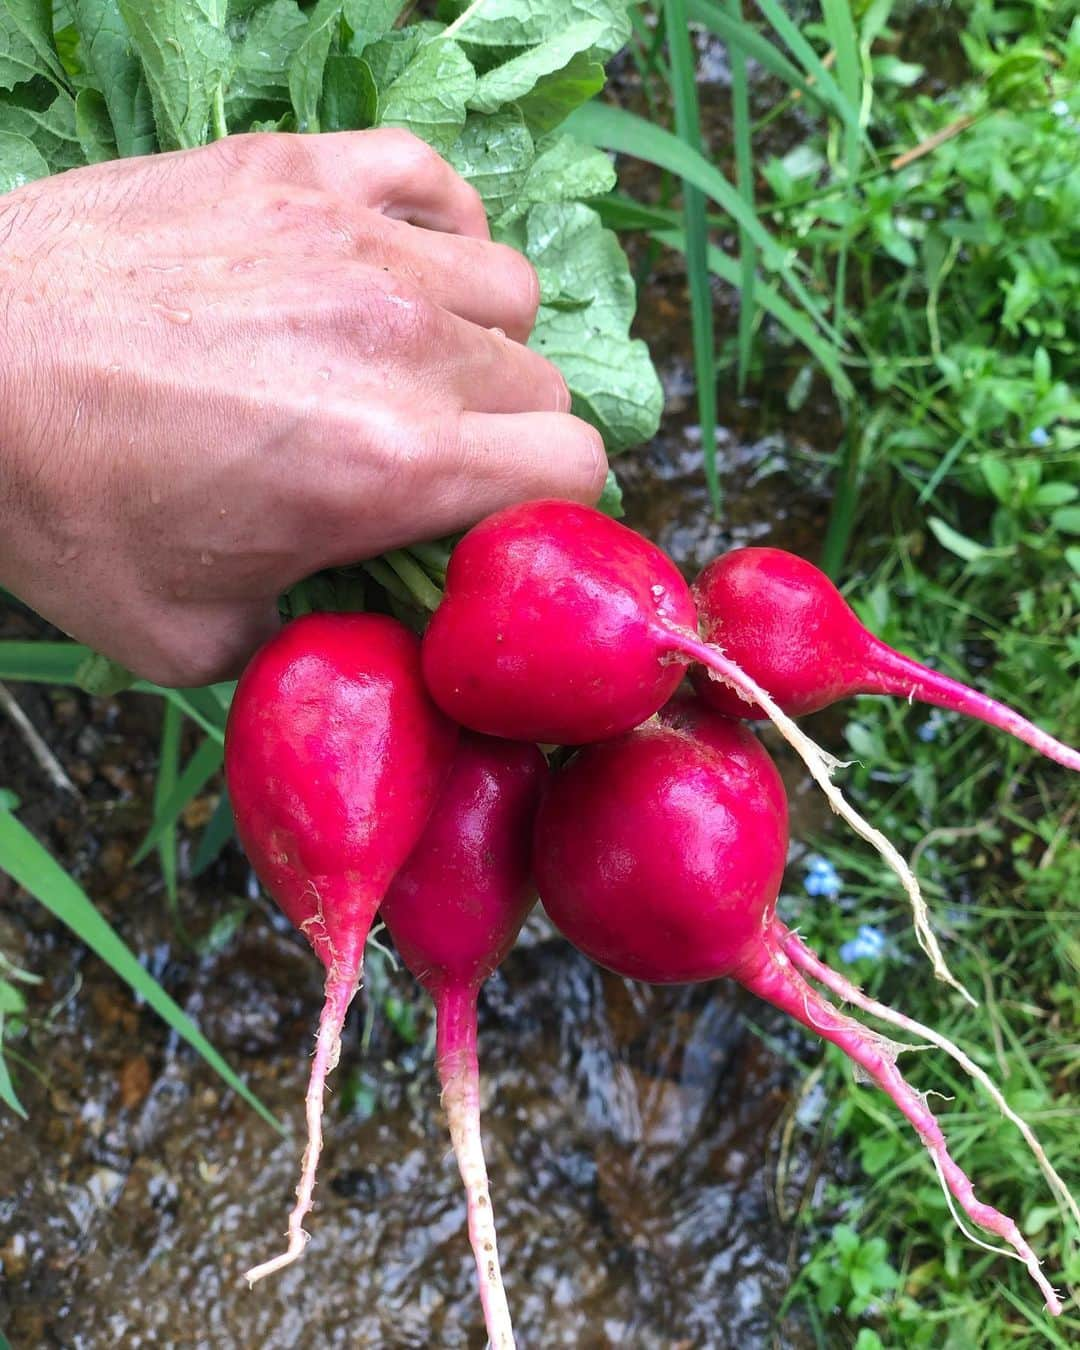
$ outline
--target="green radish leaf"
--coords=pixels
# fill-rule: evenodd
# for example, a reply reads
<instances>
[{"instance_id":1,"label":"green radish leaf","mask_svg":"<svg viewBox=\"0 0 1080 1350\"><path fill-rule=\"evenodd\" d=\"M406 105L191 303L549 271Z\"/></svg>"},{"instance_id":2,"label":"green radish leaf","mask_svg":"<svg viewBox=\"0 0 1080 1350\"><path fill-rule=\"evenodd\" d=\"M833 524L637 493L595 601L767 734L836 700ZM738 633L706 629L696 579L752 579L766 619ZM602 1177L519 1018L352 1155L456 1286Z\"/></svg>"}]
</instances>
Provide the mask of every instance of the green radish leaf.
<instances>
[{"instance_id":1,"label":"green radish leaf","mask_svg":"<svg viewBox=\"0 0 1080 1350\"><path fill-rule=\"evenodd\" d=\"M38 109L21 106L9 96L0 94L0 130L20 135L31 141L46 161L52 174L82 165L85 161L77 134L75 104L70 94L61 90L46 109Z\"/></svg>"},{"instance_id":2,"label":"green radish leaf","mask_svg":"<svg viewBox=\"0 0 1080 1350\"><path fill-rule=\"evenodd\" d=\"M163 789L155 799L153 824L130 861L136 867L174 826L185 807L195 798L214 774L220 770L223 760L223 746L217 741L207 736L192 755L182 773ZM160 788L165 776L159 774L158 783Z\"/></svg>"},{"instance_id":3,"label":"green radish leaf","mask_svg":"<svg viewBox=\"0 0 1080 1350\"><path fill-rule=\"evenodd\" d=\"M521 115L516 109L510 108L493 115L470 114L460 136L448 153L449 162L479 193L490 218L496 219L514 202L518 200L534 160L533 141Z\"/></svg>"},{"instance_id":4,"label":"green radish leaf","mask_svg":"<svg viewBox=\"0 0 1080 1350\"><path fill-rule=\"evenodd\" d=\"M93 164L112 160L119 157L112 124L104 96L95 88L83 88L75 99L75 125L80 147L87 164Z\"/></svg>"},{"instance_id":5,"label":"green radish leaf","mask_svg":"<svg viewBox=\"0 0 1080 1350\"><path fill-rule=\"evenodd\" d=\"M627 14L627 0L528 0L484 0L483 4L471 15L456 37L470 52L482 57L487 54L486 65L513 55L513 49L532 48L586 21L595 21L597 32L591 46L604 60L619 50L629 41L632 30Z\"/></svg>"},{"instance_id":6,"label":"green radish leaf","mask_svg":"<svg viewBox=\"0 0 1080 1350\"><path fill-rule=\"evenodd\" d=\"M565 120L568 113L586 103L603 89L605 82L604 66L590 53L579 53L562 69L539 81L531 92L520 100L519 104L531 128L540 133L552 130Z\"/></svg>"},{"instance_id":7,"label":"green radish leaf","mask_svg":"<svg viewBox=\"0 0 1080 1350\"><path fill-rule=\"evenodd\" d=\"M352 35L349 45L349 52L358 56L366 45L391 31L408 0L344 0L343 13Z\"/></svg>"},{"instance_id":8,"label":"green radish leaf","mask_svg":"<svg viewBox=\"0 0 1080 1350\"><path fill-rule=\"evenodd\" d=\"M150 6L138 0L119 0L119 8L143 67L152 96L159 138L165 148L189 148L205 143L214 101L222 94L231 67L232 51L225 29L226 0L159 0Z\"/></svg>"},{"instance_id":9,"label":"green radish leaf","mask_svg":"<svg viewBox=\"0 0 1080 1350\"><path fill-rule=\"evenodd\" d=\"M613 469L609 468L603 490L597 505L598 510L616 519L621 519L625 514L621 487Z\"/></svg>"},{"instance_id":10,"label":"green radish leaf","mask_svg":"<svg viewBox=\"0 0 1080 1350\"><path fill-rule=\"evenodd\" d=\"M0 130L0 195L12 191L32 181L49 176L49 165L34 144L25 136Z\"/></svg>"},{"instance_id":11,"label":"green radish leaf","mask_svg":"<svg viewBox=\"0 0 1080 1350\"><path fill-rule=\"evenodd\" d=\"M320 131L318 115L326 64L332 45L340 34L342 15L342 0L321 0L309 14L306 29L288 65L288 87L299 130L303 132L316 132Z\"/></svg>"},{"instance_id":12,"label":"green radish leaf","mask_svg":"<svg viewBox=\"0 0 1080 1350\"><path fill-rule=\"evenodd\" d=\"M98 956L184 1040L193 1047L235 1092L257 1111L260 1116L280 1132L281 1125L223 1059L186 1014L140 964L130 949L95 907L89 897L11 812L0 811L0 868L63 923Z\"/></svg>"},{"instance_id":13,"label":"green radish leaf","mask_svg":"<svg viewBox=\"0 0 1080 1350\"><path fill-rule=\"evenodd\" d=\"M253 14L236 47L234 65L226 94L226 113L231 126L245 127L260 114L265 117L272 107L279 115L290 107L289 68L308 30L308 21L296 0L273 0Z\"/></svg>"},{"instance_id":14,"label":"green radish leaf","mask_svg":"<svg viewBox=\"0 0 1080 1350\"><path fill-rule=\"evenodd\" d=\"M52 3L48 0L5 0L5 8L11 22L18 28L34 50L44 69L61 82L66 81L66 73L60 61L54 44ZM4 16L0 14L0 32L4 22Z\"/></svg>"},{"instance_id":15,"label":"green radish leaf","mask_svg":"<svg viewBox=\"0 0 1080 1350\"><path fill-rule=\"evenodd\" d=\"M320 129L325 132L365 129L374 126L378 119L378 93L370 67L362 58L332 53L326 60L323 89L319 109Z\"/></svg>"},{"instance_id":16,"label":"green radish leaf","mask_svg":"<svg viewBox=\"0 0 1080 1350\"><path fill-rule=\"evenodd\" d=\"M41 57L32 38L24 31L23 24L16 16L11 5L6 1L0 8L0 90L13 90L19 85L42 75L49 76L49 66ZM21 16L25 23L27 6L21 4L16 7L23 12Z\"/></svg>"},{"instance_id":17,"label":"green radish leaf","mask_svg":"<svg viewBox=\"0 0 1080 1350\"><path fill-rule=\"evenodd\" d=\"M363 47L363 55L371 70L380 94L389 88L405 70L421 46L422 37L418 27L411 27L405 30L390 32L377 41Z\"/></svg>"},{"instance_id":18,"label":"green radish leaf","mask_svg":"<svg viewBox=\"0 0 1080 1350\"><path fill-rule=\"evenodd\" d=\"M592 51L603 35L603 25L595 19L588 19L561 30L555 30L543 41L489 71L480 77L469 101L470 108L487 113L497 112L507 104L525 99L543 79L562 73L578 55Z\"/></svg>"},{"instance_id":19,"label":"green radish leaf","mask_svg":"<svg viewBox=\"0 0 1080 1350\"><path fill-rule=\"evenodd\" d=\"M423 45L401 73L382 95L379 119L382 126L402 126L412 131L442 153L449 151L463 129L466 118L466 105L475 87L476 75L462 48L454 42L436 37Z\"/></svg>"},{"instance_id":20,"label":"green radish leaf","mask_svg":"<svg viewBox=\"0 0 1080 1350\"><path fill-rule=\"evenodd\" d=\"M573 394L574 410L596 426L613 452L644 440L655 433L662 408L662 389L643 342L628 337L637 296L626 258L614 233L604 229L596 212L581 204L545 204L532 207L526 219L526 253L541 272L559 278L568 294L585 298L588 304L568 310L542 303L530 346L558 364Z\"/></svg>"},{"instance_id":21,"label":"green radish leaf","mask_svg":"<svg viewBox=\"0 0 1080 1350\"><path fill-rule=\"evenodd\" d=\"M108 108L119 153L125 157L152 153L157 143L150 92L121 12L119 0L70 0L72 14L88 69Z\"/></svg>"},{"instance_id":22,"label":"green radish leaf","mask_svg":"<svg viewBox=\"0 0 1080 1350\"><path fill-rule=\"evenodd\" d=\"M616 185L616 173L610 158L602 151L583 145L571 136L558 135L547 138L537 146L537 153L517 197L504 214L500 223L506 225L536 204L583 200L603 196Z\"/></svg>"}]
</instances>

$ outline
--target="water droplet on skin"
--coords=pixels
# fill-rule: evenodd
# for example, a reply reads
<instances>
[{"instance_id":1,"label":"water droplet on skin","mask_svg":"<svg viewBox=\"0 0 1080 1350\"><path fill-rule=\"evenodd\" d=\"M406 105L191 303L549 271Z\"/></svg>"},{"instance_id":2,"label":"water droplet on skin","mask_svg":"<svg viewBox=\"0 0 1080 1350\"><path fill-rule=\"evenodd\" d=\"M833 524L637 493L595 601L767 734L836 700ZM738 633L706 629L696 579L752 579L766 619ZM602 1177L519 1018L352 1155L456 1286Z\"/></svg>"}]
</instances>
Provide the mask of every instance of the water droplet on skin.
<instances>
[{"instance_id":1,"label":"water droplet on skin","mask_svg":"<svg viewBox=\"0 0 1080 1350\"><path fill-rule=\"evenodd\" d=\"M160 303L155 303L150 307L168 321L178 325L186 325L192 322L192 310L185 308L176 308Z\"/></svg>"},{"instance_id":2,"label":"water droplet on skin","mask_svg":"<svg viewBox=\"0 0 1080 1350\"><path fill-rule=\"evenodd\" d=\"M106 367L106 374L110 376L117 374L122 368L121 363L112 363Z\"/></svg>"},{"instance_id":3,"label":"water droplet on skin","mask_svg":"<svg viewBox=\"0 0 1080 1350\"><path fill-rule=\"evenodd\" d=\"M219 511L219 517L223 518L227 516L227 508L221 507Z\"/></svg>"},{"instance_id":4,"label":"water droplet on skin","mask_svg":"<svg viewBox=\"0 0 1080 1350\"><path fill-rule=\"evenodd\" d=\"M658 584L651 587L651 595L658 601L663 598L666 589L661 585Z\"/></svg>"},{"instance_id":5,"label":"water droplet on skin","mask_svg":"<svg viewBox=\"0 0 1080 1350\"><path fill-rule=\"evenodd\" d=\"M79 551L75 546L70 546L59 553L56 559L57 566L65 566L77 559L79 555Z\"/></svg>"},{"instance_id":6,"label":"water droplet on skin","mask_svg":"<svg viewBox=\"0 0 1080 1350\"><path fill-rule=\"evenodd\" d=\"M506 334L504 330L497 326L489 329L489 330L495 337L505 338Z\"/></svg>"},{"instance_id":7,"label":"water droplet on skin","mask_svg":"<svg viewBox=\"0 0 1080 1350\"><path fill-rule=\"evenodd\" d=\"M213 564L214 560L212 553L207 550L203 550L200 554L200 563L204 566L209 566Z\"/></svg>"},{"instance_id":8,"label":"water droplet on skin","mask_svg":"<svg viewBox=\"0 0 1080 1350\"><path fill-rule=\"evenodd\" d=\"M316 372L317 377L325 381L329 381L331 374L331 370L328 368L322 368Z\"/></svg>"}]
</instances>

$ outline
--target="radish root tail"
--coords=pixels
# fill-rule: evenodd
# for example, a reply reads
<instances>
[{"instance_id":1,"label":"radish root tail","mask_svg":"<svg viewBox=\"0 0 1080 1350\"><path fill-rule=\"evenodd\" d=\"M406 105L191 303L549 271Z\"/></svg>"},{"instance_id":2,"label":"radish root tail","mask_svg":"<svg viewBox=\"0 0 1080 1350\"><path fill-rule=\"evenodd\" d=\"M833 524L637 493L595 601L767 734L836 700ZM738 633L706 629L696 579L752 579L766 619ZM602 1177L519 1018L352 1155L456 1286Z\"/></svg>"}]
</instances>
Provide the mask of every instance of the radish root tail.
<instances>
[{"instance_id":1,"label":"radish root tail","mask_svg":"<svg viewBox=\"0 0 1080 1350\"><path fill-rule=\"evenodd\" d=\"M827 965L805 944L797 933L787 932L782 943L783 950L802 973L816 980L844 1002L851 1004L879 1020L918 1036L946 1053L975 1081L982 1087L1003 1116L1018 1129L1039 1166L1058 1203L1064 1221L1070 1217L1080 1229L1080 1206L1057 1171L1053 1167L1031 1126L1011 1108L992 1078L957 1045L939 1032L883 1004L867 995L844 976Z\"/></svg>"},{"instance_id":2,"label":"radish root tail","mask_svg":"<svg viewBox=\"0 0 1080 1350\"><path fill-rule=\"evenodd\" d=\"M1012 1250L991 1246L991 1251L1022 1261L1042 1294L1048 1311L1056 1317L1062 1310L1061 1300L1041 1270L1038 1259L1012 1218L976 1198L971 1180L952 1157L940 1125L924 1099L905 1079L895 1063L895 1043L882 1047L881 1038L835 1007L804 978L786 951L788 932L778 923L774 926L780 950L773 950L771 942L763 960L755 969L739 972L737 977L747 988L837 1046L876 1083L914 1127L944 1183L946 1192L974 1224L1004 1240Z\"/></svg>"},{"instance_id":3,"label":"radish root tail","mask_svg":"<svg viewBox=\"0 0 1080 1350\"><path fill-rule=\"evenodd\" d=\"M873 826L851 806L831 777L841 762L823 750L784 713L763 688L717 648L689 634L668 633L669 641L673 636L680 652L693 657L708 669L710 677L728 685L745 698L762 708L783 738L792 746L826 797L831 807L855 832L875 849L899 879L910 903L917 941L930 960L936 977L956 990L972 1006L978 1006L977 1001L949 969L930 923L928 910L917 880L908 864L888 838Z\"/></svg>"},{"instance_id":4,"label":"radish root tail","mask_svg":"<svg viewBox=\"0 0 1080 1350\"><path fill-rule=\"evenodd\" d=\"M478 1068L475 1053L463 1052L449 1054L439 1065L442 1082L442 1098L455 1155L466 1196L468 1232L478 1272L481 1303L491 1350L515 1350L513 1327L500 1270L495 1227L481 1136Z\"/></svg>"},{"instance_id":5,"label":"radish root tail","mask_svg":"<svg viewBox=\"0 0 1080 1350\"><path fill-rule=\"evenodd\" d=\"M251 1288L260 1280L288 1266L301 1257L309 1239L302 1223L314 1204L313 1195L323 1139L322 1124L325 1086L328 1075L338 1064L341 1046L341 1034L348 1009L359 986L360 968L345 978L336 963L327 979L313 1063L306 1095L307 1142L302 1159L300 1179L296 1188L297 1201L289 1217L286 1250L277 1256L248 1270L244 1277Z\"/></svg>"}]
</instances>

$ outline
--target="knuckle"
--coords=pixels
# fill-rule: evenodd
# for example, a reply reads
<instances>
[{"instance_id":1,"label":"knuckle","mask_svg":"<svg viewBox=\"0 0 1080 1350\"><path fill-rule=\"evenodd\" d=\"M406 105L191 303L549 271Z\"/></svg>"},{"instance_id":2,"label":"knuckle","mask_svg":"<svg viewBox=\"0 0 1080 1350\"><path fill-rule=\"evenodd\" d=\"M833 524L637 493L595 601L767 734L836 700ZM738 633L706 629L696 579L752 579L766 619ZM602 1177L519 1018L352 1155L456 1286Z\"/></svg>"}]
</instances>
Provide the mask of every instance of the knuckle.
<instances>
[{"instance_id":1,"label":"knuckle","mask_svg":"<svg viewBox=\"0 0 1080 1350\"><path fill-rule=\"evenodd\" d=\"M414 133L403 128L389 127L380 129L372 134L382 139L380 149L385 148L385 152L394 156L400 168L406 169L423 170L441 169L446 167L445 162L430 145Z\"/></svg>"},{"instance_id":2,"label":"knuckle","mask_svg":"<svg viewBox=\"0 0 1080 1350\"><path fill-rule=\"evenodd\" d=\"M250 175L272 177L291 182L306 182L311 180L312 150L305 137L295 134L260 132L231 135L215 142L210 149L229 169Z\"/></svg>"}]
</instances>

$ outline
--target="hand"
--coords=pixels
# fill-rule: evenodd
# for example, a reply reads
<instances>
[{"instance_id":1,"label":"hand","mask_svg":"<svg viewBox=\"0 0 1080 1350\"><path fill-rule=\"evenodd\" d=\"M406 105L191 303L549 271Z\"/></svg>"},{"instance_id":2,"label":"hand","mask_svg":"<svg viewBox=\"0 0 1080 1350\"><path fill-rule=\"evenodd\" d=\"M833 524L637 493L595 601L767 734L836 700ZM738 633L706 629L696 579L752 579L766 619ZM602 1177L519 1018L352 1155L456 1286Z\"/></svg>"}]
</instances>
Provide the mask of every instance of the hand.
<instances>
[{"instance_id":1,"label":"hand","mask_svg":"<svg viewBox=\"0 0 1080 1350\"><path fill-rule=\"evenodd\" d=\"M309 573L462 528L504 504L547 494L593 502L602 488L606 465L599 434L569 414L570 396L557 368L525 347L538 305L538 281L526 259L490 240L480 198L436 153L404 131L382 130L307 137L274 134L231 137L206 148L88 167L24 186L0 202L0 582L69 633L157 683L195 684L234 676L254 647L277 627L277 595Z\"/></svg>"}]
</instances>

